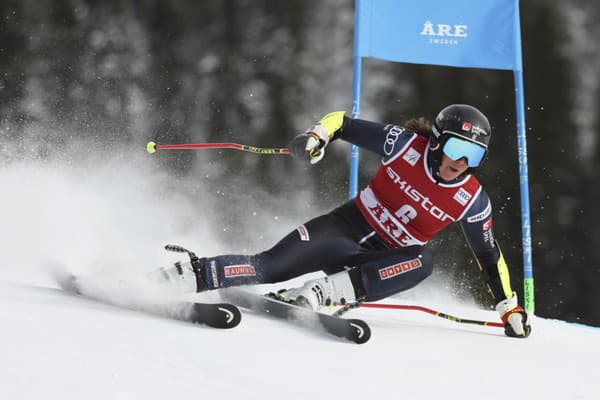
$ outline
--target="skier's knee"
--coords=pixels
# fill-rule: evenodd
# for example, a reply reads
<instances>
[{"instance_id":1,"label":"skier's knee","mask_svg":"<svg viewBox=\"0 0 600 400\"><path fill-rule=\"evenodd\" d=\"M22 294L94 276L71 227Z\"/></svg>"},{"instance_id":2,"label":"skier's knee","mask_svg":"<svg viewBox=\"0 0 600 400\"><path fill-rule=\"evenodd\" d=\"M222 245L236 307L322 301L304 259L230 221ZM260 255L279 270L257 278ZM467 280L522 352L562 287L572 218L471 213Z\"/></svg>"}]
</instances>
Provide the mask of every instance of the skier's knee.
<instances>
[{"instance_id":1,"label":"skier's knee","mask_svg":"<svg viewBox=\"0 0 600 400\"><path fill-rule=\"evenodd\" d=\"M430 252L424 248L405 251L400 258L389 259L376 266L364 269L361 273L364 284L365 299L368 301L375 301L412 288L431 275L433 270L432 256Z\"/></svg>"}]
</instances>

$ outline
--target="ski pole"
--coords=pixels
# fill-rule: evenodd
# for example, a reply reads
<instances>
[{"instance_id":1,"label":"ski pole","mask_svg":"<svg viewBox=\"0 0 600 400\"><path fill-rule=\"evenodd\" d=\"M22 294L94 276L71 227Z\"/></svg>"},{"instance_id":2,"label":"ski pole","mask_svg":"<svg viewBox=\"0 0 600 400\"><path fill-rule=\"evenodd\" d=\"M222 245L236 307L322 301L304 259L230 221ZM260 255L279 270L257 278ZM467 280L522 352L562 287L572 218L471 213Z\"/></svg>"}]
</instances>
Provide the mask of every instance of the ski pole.
<instances>
[{"instance_id":1,"label":"ski pole","mask_svg":"<svg viewBox=\"0 0 600 400\"><path fill-rule=\"evenodd\" d=\"M388 309L411 310L425 312L445 319L459 323L505 328L503 323L497 322L466 319L465 319L440 312L426 307L414 305L385 304L371 303L362 303L357 302L344 305L343 308L337 311L336 314L340 315L354 308L371 308Z\"/></svg>"},{"instance_id":2,"label":"ski pole","mask_svg":"<svg viewBox=\"0 0 600 400\"><path fill-rule=\"evenodd\" d=\"M289 150L286 148L265 148L257 147L236 143L210 143L188 144L167 144L159 145L152 141L149 141L146 146L147 153L153 154L158 150L186 150L191 149L195 150L200 149L221 149L225 148L229 149L233 149L260 154L289 154Z\"/></svg>"}]
</instances>

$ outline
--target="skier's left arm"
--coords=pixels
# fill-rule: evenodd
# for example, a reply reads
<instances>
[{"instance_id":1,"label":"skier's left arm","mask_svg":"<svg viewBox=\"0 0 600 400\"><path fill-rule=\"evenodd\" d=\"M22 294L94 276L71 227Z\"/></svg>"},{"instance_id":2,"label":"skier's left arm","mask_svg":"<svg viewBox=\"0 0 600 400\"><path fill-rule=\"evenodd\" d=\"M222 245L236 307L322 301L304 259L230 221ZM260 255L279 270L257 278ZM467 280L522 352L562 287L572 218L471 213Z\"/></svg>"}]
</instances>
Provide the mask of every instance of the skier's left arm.
<instances>
[{"instance_id":1,"label":"skier's left arm","mask_svg":"<svg viewBox=\"0 0 600 400\"><path fill-rule=\"evenodd\" d=\"M288 145L290 153L295 160L310 160L311 164L315 164L323 158L326 148L331 141L340 139L380 155L385 159L391 158L402 149L404 144L412 138L415 134L398 126L351 118L345 115L345 111L336 111L326 115L314 126L303 133L296 136Z\"/></svg>"},{"instance_id":2,"label":"skier's left arm","mask_svg":"<svg viewBox=\"0 0 600 400\"><path fill-rule=\"evenodd\" d=\"M496 309L499 313L505 325L505 332L508 336L521 337L527 337L532 329L527 320L527 315L523 308L519 306L517 295L511 288L509 271L506 262L493 233L492 214L492 206L488 195L482 190L461 221L466 238L475 256L477 264L488 287L497 304Z\"/></svg>"}]
</instances>

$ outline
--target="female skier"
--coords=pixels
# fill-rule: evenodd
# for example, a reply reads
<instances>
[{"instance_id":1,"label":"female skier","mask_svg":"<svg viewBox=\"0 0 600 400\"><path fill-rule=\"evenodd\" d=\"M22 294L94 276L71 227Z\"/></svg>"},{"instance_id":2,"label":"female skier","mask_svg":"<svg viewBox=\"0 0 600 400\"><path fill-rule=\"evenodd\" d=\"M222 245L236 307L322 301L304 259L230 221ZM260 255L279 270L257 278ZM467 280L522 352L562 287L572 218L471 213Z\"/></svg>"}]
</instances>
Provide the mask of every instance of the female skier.
<instances>
[{"instance_id":1,"label":"female skier","mask_svg":"<svg viewBox=\"0 0 600 400\"><path fill-rule=\"evenodd\" d=\"M369 185L355 198L328 213L315 218L298 227L270 249L254 255L224 255L200 259L199 267L163 269L161 274L185 290L197 292L241 285L282 282L314 271L323 271L327 277L308 281L301 287L278 292L278 297L282 300L317 310L323 306L350 301L375 301L414 287L432 273L433 265L432 256L425 244L451 222L460 221L468 243L472 250L505 327L506 336L527 337L531 331L526 312L519 306L516 293L512 290L507 265L492 231L492 208L489 197L472 173L481 166L488 152L491 130L488 120L480 111L469 105L455 104L446 107L436 116L433 126L422 118L409 121L404 127L349 118L341 111L328 114L309 130L295 137L289 145L290 153L294 158L315 164L323 158L326 148L332 141L341 139L382 156L381 166Z\"/></svg>"}]
</instances>

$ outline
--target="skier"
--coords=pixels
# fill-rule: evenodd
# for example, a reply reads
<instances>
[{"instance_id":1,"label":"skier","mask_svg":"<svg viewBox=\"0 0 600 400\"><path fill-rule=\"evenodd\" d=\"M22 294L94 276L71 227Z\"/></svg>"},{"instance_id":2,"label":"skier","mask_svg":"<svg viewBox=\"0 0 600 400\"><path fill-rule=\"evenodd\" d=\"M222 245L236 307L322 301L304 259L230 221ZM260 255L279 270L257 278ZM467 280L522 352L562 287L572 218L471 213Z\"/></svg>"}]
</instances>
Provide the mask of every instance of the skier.
<instances>
[{"instance_id":1,"label":"skier","mask_svg":"<svg viewBox=\"0 0 600 400\"><path fill-rule=\"evenodd\" d=\"M202 291L242 285L280 282L315 271L324 271L325 277L307 281L302 287L281 291L277 295L281 300L317 310L324 306L352 301L375 301L412 288L431 274L433 267L432 255L425 244L451 222L460 221L467 239L505 327L506 336L527 337L531 330L526 314L511 287L507 265L492 231L492 207L488 196L472 173L481 166L488 152L491 130L488 120L479 110L469 105L453 104L441 110L432 125L423 118L413 119L403 126L384 124L346 117L343 111L328 114L306 132L295 137L289 145L290 153L294 158L315 164L323 158L327 147L334 140L341 139L381 155L382 163L375 177L357 197L328 213L315 218L298 227L270 249L254 255L224 255L200 259L199 267L161 269L161 275L185 291Z\"/></svg>"}]
</instances>

